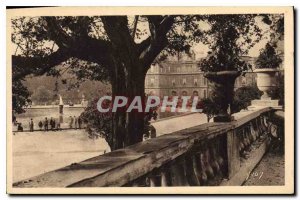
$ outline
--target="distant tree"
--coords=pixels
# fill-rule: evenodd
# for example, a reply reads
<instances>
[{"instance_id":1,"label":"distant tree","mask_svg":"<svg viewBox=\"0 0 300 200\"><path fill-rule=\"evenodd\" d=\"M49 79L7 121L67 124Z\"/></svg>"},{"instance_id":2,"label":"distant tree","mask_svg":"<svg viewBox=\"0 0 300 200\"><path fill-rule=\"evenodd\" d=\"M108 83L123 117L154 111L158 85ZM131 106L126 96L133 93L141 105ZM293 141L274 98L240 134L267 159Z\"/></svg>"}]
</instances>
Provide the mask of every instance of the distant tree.
<instances>
[{"instance_id":1,"label":"distant tree","mask_svg":"<svg viewBox=\"0 0 300 200\"><path fill-rule=\"evenodd\" d=\"M48 90L45 86L41 86L37 88L33 93L31 97L31 100L37 104L46 104L52 101L53 101L53 99L54 95L52 91Z\"/></svg>"},{"instance_id":2,"label":"distant tree","mask_svg":"<svg viewBox=\"0 0 300 200\"><path fill-rule=\"evenodd\" d=\"M111 101L107 100L103 101L102 106L104 108L110 108L109 112L103 113L99 112L97 108L98 98L95 98L93 101L89 102L88 106L80 116L80 117L86 125L86 129L88 133L90 138L104 138L112 150L116 141L113 141L117 138L113 136L113 117L114 113L111 112ZM152 119L156 120L157 119L157 115L156 110L159 108L157 107L154 108L149 110L149 112L140 114L144 116L144 128L142 132L143 133L150 137L149 132L153 131L154 127L148 122ZM106 94L109 95L111 94Z\"/></svg>"},{"instance_id":3,"label":"distant tree","mask_svg":"<svg viewBox=\"0 0 300 200\"><path fill-rule=\"evenodd\" d=\"M262 92L258 90L257 85L252 85L254 86L247 86L241 87L236 90L234 94L234 99L232 103L230 108L231 110L231 114L241 111L243 109L247 109L247 107L251 105L251 101L255 99L259 99L262 94ZM220 105L218 102L223 100L214 92L212 92L211 97L203 99L199 102L198 107L203 109L202 113L206 114L208 123L210 119L219 114L220 109Z\"/></svg>"},{"instance_id":4,"label":"distant tree","mask_svg":"<svg viewBox=\"0 0 300 200\"><path fill-rule=\"evenodd\" d=\"M267 68L270 69L278 68L282 62L282 60L280 57L276 52L276 44L267 43L264 48L260 50L260 53L255 63L257 69L263 69Z\"/></svg>"},{"instance_id":5,"label":"distant tree","mask_svg":"<svg viewBox=\"0 0 300 200\"><path fill-rule=\"evenodd\" d=\"M262 92L258 89L256 85L252 85L254 86L244 86L239 88L235 91L234 96L233 102L231 106L231 113L235 113L247 108L247 107L251 105L251 101L255 99L260 99Z\"/></svg>"},{"instance_id":6,"label":"distant tree","mask_svg":"<svg viewBox=\"0 0 300 200\"><path fill-rule=\"evenodd\" d=\"M29 99L30 95L30 93L26 87L23 84L21 80L17 80L13 82L12 87L12 105L14 109L12 110L13 122L16 114L20 114L25 112L25 109L23 109L31 103L31 100Z\"/></svg>"},{"instance_id":7,"label":"distant tree","mask_svg":"<svg viewBox=\"0 0 300 200\"><path fill-rule=\"evenodd\" d=\"M80 117L86 125L86 129L88 133L90 138L104 138L112 150L113 147L114 139L112 132L112 125L113 127L112 118L113 113L112 112L102 113L98 111L97 106L98 98L97 98L92 101L90 101L87 107L84 112L80 115ZM102 107L106 108L110 107L110 101L107 100L103 102Z\"/></svg>"},{"instance_id":8,"label":"distant tree","mask_svg":"<svg viewBox=\"0 0 300 200\"><path fill-rule=\"evenodd\" d=\"M284 107L284 74L280 74L276 77L277 81L276 79L277 83L277 86L268 90L267 92L273 100L274 99L279 99L279 105L283 105Z\"/></svg>"},{"instance_id":9,"label":"distant tree","mask_svg":"<svg viewBox=\"0 0 300 200\"><path fill-rule=\"evenodd\" d=\"M211 119L219 113L218 103L217 105L213 98L205 98L203 99L199 102L197 106L199 110L200 109L204 109L202 111L202 113L206 114L207 118L207 122L210 122L210 118Z\"/></svg>"}]
</instances>

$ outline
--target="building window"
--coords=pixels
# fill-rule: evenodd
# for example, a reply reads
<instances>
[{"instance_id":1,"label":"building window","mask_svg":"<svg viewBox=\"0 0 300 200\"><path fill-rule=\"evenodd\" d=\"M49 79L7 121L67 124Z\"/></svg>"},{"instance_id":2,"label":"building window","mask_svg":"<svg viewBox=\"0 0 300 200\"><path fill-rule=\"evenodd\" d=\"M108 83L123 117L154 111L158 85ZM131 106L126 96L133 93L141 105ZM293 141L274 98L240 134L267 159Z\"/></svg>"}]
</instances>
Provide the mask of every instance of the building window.
<instances>
[{"instance_id":1,"label":"building window","mask_svg":"<svg viewBox=\"0 0 300 200\"><path fill-rule=\"evenodd\" d=\"M182 91L182 96L187 96L188 92L187 94L187 91Z\"/></svg>"},{"instance_id":2,"label":"building window","mask_svg":"<svg viewBox=\"0 0 300 200\"><path fill-rule=\"evenodd\" d=\"M151 78L150 82L151 80L150 85L151 86L153 87L154 85L154 78Z\"/></svg>"},{"instance_id":3,"label":"building window","mask_svg":"<svg viewBox=\"0 0 300 200\"><path fill-rule=\"evenodd\" d=\"M207 91L205 90L203 90L203 97L206 98L207 98Z\"/></svg>"},{"instance_id":4,"label":"building window","mask_svg":"<svg viewBox=\"0 0 300 200\"><path fill-rule=\"evenodd\" d=\"M242 77L242 84L244 87L247 83L247 81L246 77Z\"/></svg>"},{"instance_id":5,"label":"building window","mask_svg":"<svg viewBox=\"0 0 300 200\"><path fill-rule=\"evenodd\" d=\"M177 92L176 91L172 91L171 94L173 96L177 96Z\"/></svg>"},{"instance_id":6,"label":"building window","mask_svg":"<svg viewBox=\"0 0 300 200\"><path fill-rule=\"evenodd\" d=\"M198 91L193 91L193 96L198 96Z\"/></svg>"},{"instance_id":7,"label":"building window","mask_svg":"<svg viewBox=\"0 0 300 200\"><path fill-rule=\"evenodd\" d=\"M175 79L172 80L172 85L175 86Z\"/></svg>"},{"instance_id":8,"label":"building window","mask_svg":"<svg viewBox=\"0 0 300 200\"><path fill-rule=\"evenodd\" d=\"M192 64L187 64L186 67L187 71L186 69L186 72L191 72L192 70Z\"/></svg>"},{"instance_id":9,"label":"building window","mask_svg":"<svg viewBox=\"0 0 300 200\"><path fill-rule=\"evenodd\" d=\"M183 78L182 80L182 84L185 85L186 85L186 78Z\"/></svg>"},{"instance_id":10,"label":"building window","mask_svg":"<svg viewBox=\"0 0 300 200\"><path fill-rule=\"evenodd\" d=\"M194 81L194 85L197 86L198 85L197 80L195 77Z\"/></svg>"},{"instance_id":11,"label":"building window","mask_svg":"<svg viewBox=\"0 0 300 200\"><path fill-rule=\"evenodd\" d=\"M155 66L151 65L150 70L151 73L155 72L154 71L154 67Z\"/></svg>"},{"instance_id":12,"label":"building window","mask_svg":"<svg viewBox=\"0 0 300 200\"><path fill-rule=\"evenodd\" d=\"M203 83L206 87L207 84L207 80L204 76L203 78Z\"/></svg>"}]
</instances>

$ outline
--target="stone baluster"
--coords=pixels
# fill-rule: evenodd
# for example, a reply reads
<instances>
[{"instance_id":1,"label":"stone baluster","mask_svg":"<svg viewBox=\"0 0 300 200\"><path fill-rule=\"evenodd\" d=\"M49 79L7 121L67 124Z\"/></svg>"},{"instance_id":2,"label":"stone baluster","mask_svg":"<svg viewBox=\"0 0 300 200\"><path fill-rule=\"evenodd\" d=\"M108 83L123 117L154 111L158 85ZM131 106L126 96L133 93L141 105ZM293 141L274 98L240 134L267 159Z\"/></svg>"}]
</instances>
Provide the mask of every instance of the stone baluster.
<instances>
[{"instance_id":1,"label":"stone baluster","mask_svg":"<svg viewBox=\"0 0 300 200\"><path fill-rule=\"evenodd\" d=\"M209 149L207 143L205 143L204 146L203 156L203 160L205 168L206 174L208 175L208 179L213 179L214 177L214 172L210 164L210 154Z\"/></svg>"},{"instance_id":2,"label":"stone baluster","mask_svg":"<svg viewBox=\"0 0 300 200\"><path fill-rule=\"evenodd\" d=\"M130 186L131 187L142 187L149 186L149 183L147 183L148 177L146 176L142 176L144 177L141 177L129 183L124 185L126 187Z\"/></svg>"},{"instance_id":3,"label":"stone baluster","mask_svg":"<svg viewBox=\"0 0 300 200\"><path fill-rule=\"evenodd\" d=\"M259 129L260 129L261 135L265 134L264 133L263 127L261 121L261 117L257 117L257 121Z\"/></svg>"},{"instance_id":4,"label":"stone baluster","mask_svg":"<svg viewBox=\"0 0 300 200\"><path fill-rule=\"evenodd\" d=\"M134 181L131 185L131 187L140 187L140 183L138 181Z\"/></svg>"},{"instance_id":5,"label":"stone baluster","mask_svg":"<svg viewBox=\"0 0 300 200\"><path fill-rule=\"evenodd\" d=\"M204 184L207 180L207 176L203 177L202 176L201 164L200 159L200 154L199 152L195 152L195 153L192 157L192 164L199 183L199 185L204 185ZM205 175L205 172L204 173Z\"/></svg>"},{"instance_id":6,"label":"stone baluster","mask_svg":"<svg viewBox=\"0 0 300 200\"><path fill-rule=\"evenodd\" d=\"M254 142L256 141L256 137L255 134L251 129L251 123L248 123L245 128L246 128L247 134L250 141L250 146L249 151L251 151L255 149Z\"/></svg>"},{"instance_id":7,"label":"stone baluster","mask_svg":"<svg viewBox=\"0 0 300 200\"><path fill-rule=\"evenodd\" d=\"M172 186L189 186L188 182L186 178L186 170L185 159L182 157L178 158L177 158L174 163L173 162L171 166Z\"/></svg>"},{"instance_id":8,"label":"stone baluster","mask_svg":"<svg viewBox=\"0 0 300 200\"><path fill-rule=\"evenodd\" d=\"M196 154L192 152L192 153L187 154L185 158L186 172L186 177L188 182L190 186L199 186L200 184L200 179L198 177L199 175L197 171L197 165L196 167L194 161L193 161L195 156L192 154Z\"/></svg>"},{"instance_id":9,"label":"stone baluster","mask_svg":"<svg viewBox=\"0 0 300 200\"><path fill-rule=\"evenodd\" d=\"M241 151L240 154L241 157L247 159L249 156L249 152L248 154L249 148L251 143L249 137L248 139L248 135L245 129L245 127L242 127L241 131L242 131L241 137L242 137L241 139L243 143L244 147Z\"/></svg>"},{"instance_id":10,"label":"stone baluster","mask_svg":"<svg viewBox=\"0 0 300 200\"><path fill-rule=\"evenodd\" d=\"M246 126L243 127L244 138L246 145L246 149L249 149L249 147L251 144L251 143L248 132L247 131Z\"/></svg>"},{"instance_id":11,"label":"stone baluster","mask_svg":"<svg viewBox=\"0 0 300 200\"><path fill-rule=\"evenodd\" d=\"M217 161L219 165L221 170L222 170L225 165L224 160L224 159L220 154L221 150L223 151L225 150L221 149L221 145L220 142L221 144L221 139L219 138L220 139L216 139L216 147L218 147L214 150L216 150L216 155Z\"/></svg>"},{"instance_id":12,"label":"stone baluster","mask_svg":"<svg viewBox=\"0 0 300 200\"><path fill-rule=\"evenodd\" d=\"M147 175L146 182L146 186L153 187L161 186L160 185L160 174L158 169L154 169L151 173Z\"/></svg>"},{"instance_id":13,"label":"stone baluster","mask_svg":"<svg viewBox=\"0 0 300 200\"><path fill-rule=\"evenodd\" d=\"M263 133L263 132L260 125L258 118L255 119L255 120L257 128L259 135L259 137L261 137Z\"/></svg>"},{"instance_id":14,"label":"stone baluster","mask_svg":"<svg viewBox=\"0 0 300 200\"><path fill-rule=\"evenodd\" d=\"M242 133L241 136L242 134L242 139L244 146L244 150L246 150L248 148L249 142L246 137L245 131L243 127L242 129Z\"/></svg>"},{"instance_id":15,"label":"stone baluster","mask_svg":"<svg viewBox=\"0 0 300 200\"><path fill-rule=\"evenodd\" d=\"M170 161L172 162L166 164L162 167L161 168L159 174L160 172L160 186L163 187L172 186L172 182L171 169L171 164L175 162Z\"/></svg>"},{"instance_id":16,"label":"stone baluster","mask_svg":"<svg viewBox=\"0 0 300 200\"><path fill-rule=\"evenodd\" d=\"M256 119L252 121L252 124L256 134L257 138L258 140L260 136L260 134L259 129L256 122Z\"/></svg>"},{"instance_id":17,"label":"stone baluster","mask_svg":"<svg viewBox=\"0 0 300 200\"><path fill-rule=\"evenodd\" d=\"M252 137L253 136L255 142L257 139L258 135L254 128L254 124L253 121L249 123L250 130L251 132Z\"/></svg>"},{"instance_id":18,"label":"stone baluster","mask_svg":"<svg viewBox=\"0 0 300 200\"><path fill-rule=\"evenodd\" d=\"M261 116L260 119L261 126L264 134L265 133L266 133L268 129L266 124L265 121L265 117L263 116Z\"/></svg>"},{"instance_id":19,"label":"stone baluster","mask_svg":"<svg viewBox=\"0 0 300 200\"><path fill-rule=\"evenodd\" d=\"M251 129L251 125L249 122L246 127L247 129L247 131L249 135L251 143L252 143L256 140L255 135L252 131Z\"/></svg>"},{"instance_id":20,"label":"stone baluster","mask_svg":"<svg viewBox=\"0 0 300 200\"><path fill-rule=\"evenodd\" d=\"M164 187L171 186L169 172L167 171L162 171L161 174L161 186Z\"/></svg>"},{"instance_id":21,"label":"stone baluster","mask_svg":"<svg viewBox=\"0 0 300 200\"><path fill-rule=\"evenodd\" d=\"M208 179L208 175L206 171L206 167L204 159L204 157L203 148L199 154L201 171L201 183L202 181L203 185L207 185Z\"/></svg>"},{"instance_id":22,"label":"stone baluster","mask_svg":"<svg viewBox=\"0 0 300 200\"><path fill-rule=\"evenodd\" d=\"M245 148L244 140L243 137L242 133L242 129L239 129L237 132L239 139L239 149L240 155L242 151L243 153L243 151Z\"/></svg>"},{"instance_id":23,"label":"stone baluster","mask_svg":"<svg viewBox=\"0 0 300 200\"><path fill-rule=\"evenodd\" d=\"M215 139L213 140L212 140L210 145L209 146L211 158L211 162L210 162L212 167L214 171L214 174L219 175L221 175L222 174L220 166L218 162L218 154L217 156L218 149L219 147L217 146L216 139Z\"/></svg>"},{"instance_id":24,"label":"stone baluster","mask_svg":"<svg viewBox=\"0 0 300 200\"><path fill-rule=\"evenodd\" d=\"M150 187L157 187L158 186L156 176L152 175L150 177L149 175Z\"/></svg>"}]
</instances>

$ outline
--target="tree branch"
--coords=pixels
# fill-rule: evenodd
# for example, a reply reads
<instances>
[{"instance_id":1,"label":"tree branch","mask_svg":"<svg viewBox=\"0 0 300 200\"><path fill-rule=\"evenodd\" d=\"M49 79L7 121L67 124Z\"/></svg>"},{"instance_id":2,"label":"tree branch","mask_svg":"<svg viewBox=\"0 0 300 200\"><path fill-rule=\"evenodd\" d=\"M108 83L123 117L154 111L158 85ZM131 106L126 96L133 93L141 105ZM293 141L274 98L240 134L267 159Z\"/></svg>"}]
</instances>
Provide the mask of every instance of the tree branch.
<instances>
[{"instance_id":1,"label":"tree branch","mask_svg":"<svg viewBox=\"0 0 300 200\"><path fill-rule=\"evenodd\" d=\"M130 33L128 26L128 21L127 16L101 16L102 21L104 25L104 28L112 44L115 48L127 48L127 50L129 50L135 47L135 44L133 38Z\"/></svg>"},{"instance_id":2,"label":"tree branch","mask_svg":"<svg viewBox=\"0 0 300 200\"><path fill-rule=\"evenodd\" d=\"M135 16L134 24L132 36L134 41L135 38L137 27L139 16L138 14L137 16Z\"/></svg>"},{"instance_id":3,"label":"tree branch","mask_svg":"<svg viewBox=\"0 0 300 200\"><path fill-rule=\"evenodd\" d=\"M75 57L86 61L97 63L109 69L111 60L111 56L112 50L110 42L103 40L93 38L89 37L81 37L76 40L76 42L71 45L67 50L71 57Z\"/></svg>"},{"instance_id":4,"label":"tree branch","mask_svg":"<svg viewBox=\"0 0 300 200\"><path fill-rule=\"evenodd\" d=\"M62 47L67 48L73 41L72 37L70 36L60 27L58 22L55 17L45 17L44 19L47 25L46 28L50 39L54 41L59 47Z\"/></svg>"},{"instance_id":5,"label":"tree branch","mask_svg":"<svg viewBox=\"0 0 300 200\"><path fill-rule=\"evenodd\" d=\"M70 56L64 51L66 50L58 49L57 51L47 56L28 57L17 55L18 56L14 55L12 57L12 73L13 71L12 78L15 80L23 79L26 75L32 74L41 75L45 73L62 62L67 60Z\"/></svg>"},{"instance_id":6,"label":"tree branch","mask_svg":"<svg viewBox=\"0 0 300 200\"><path fill-rule=\"evenodd\" d=\"M164 16L166 17L158 16L147 16L149 24L149 27L151 35L145 40L139 44L140 57L139 55L139 57L144 64L144 65L146 69L144 70L148 70L148 69L154 60L163 49L167 46L168 42L167 38L167 34L172 27L174 20L175 16Z\"/></svg>"},{"instance_id":7,"label":"tree branch","mask_svg":"<svg viewBox=\"0 0 300 200\"><path fill-rule=\"evenodd\" d=\"M69 48L60 48L55 52L49 55L44 57L40 56L27 57L18 55L19 56L12 56L13 76L14 79L18 79L23 78L27 75L31 74L40 75L44 74L52 68L67 60L72 57L91 62L97 63L106 68L110 71L110 62L110 58L111 48L109 42L102 40L92 38L88 37L87 38L79 37L76 42L69 44Z\"/></svg>"}]
</instances>

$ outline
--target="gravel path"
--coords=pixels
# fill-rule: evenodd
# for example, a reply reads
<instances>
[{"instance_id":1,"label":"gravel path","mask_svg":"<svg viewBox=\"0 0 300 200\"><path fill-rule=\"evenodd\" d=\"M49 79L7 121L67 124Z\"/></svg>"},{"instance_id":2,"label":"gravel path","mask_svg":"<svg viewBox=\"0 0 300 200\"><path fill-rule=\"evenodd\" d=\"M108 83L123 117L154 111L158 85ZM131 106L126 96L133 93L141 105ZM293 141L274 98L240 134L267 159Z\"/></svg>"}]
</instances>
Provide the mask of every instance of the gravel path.
<instances>
[{"instance_id":1,"label":"gravel path","mask_svg":"<svg viewBox=\"0 0 300 200\"><path fill-rule=\"evenodd\" d=\"M264 155L261 161L251 173L246 181L243 185L248 186L265 186L280 185L284 185L284 176L285 168L284 155L279 153L269 152Z\"/></svg>"}]
</instances>

